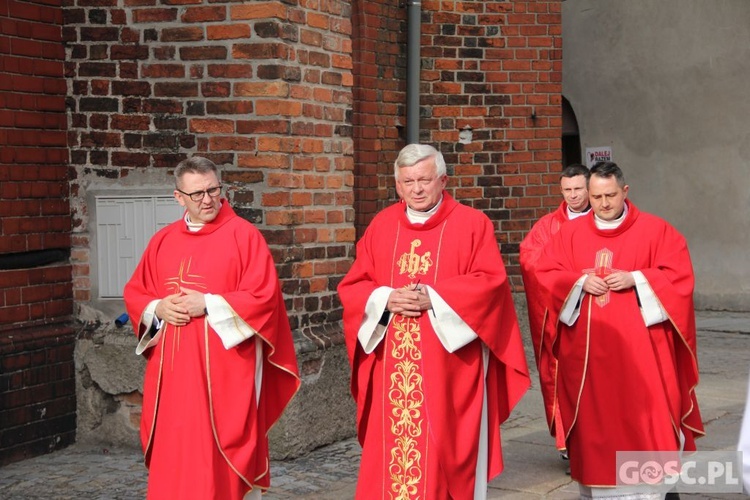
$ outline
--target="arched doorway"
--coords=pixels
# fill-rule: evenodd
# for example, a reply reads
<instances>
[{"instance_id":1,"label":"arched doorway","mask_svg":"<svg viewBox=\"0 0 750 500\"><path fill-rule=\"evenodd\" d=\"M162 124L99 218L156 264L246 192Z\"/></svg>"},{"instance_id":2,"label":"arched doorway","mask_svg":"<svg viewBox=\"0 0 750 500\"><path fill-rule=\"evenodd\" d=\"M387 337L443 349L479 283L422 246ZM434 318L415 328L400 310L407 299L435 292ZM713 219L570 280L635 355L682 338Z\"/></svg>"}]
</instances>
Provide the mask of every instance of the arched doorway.
<instances>
[{"instance_id":1,"label":"arched doorway","mask_svg":"<svg viewBox=\"0 0 750 500\"><path fill-rule=\"evenodd\" d=\"M563 95L562 100L562 167L564 168L573 163L582 163L581 146L579 130L577 121L574 110L567 99Z\"/></svg>"}]
</instances>

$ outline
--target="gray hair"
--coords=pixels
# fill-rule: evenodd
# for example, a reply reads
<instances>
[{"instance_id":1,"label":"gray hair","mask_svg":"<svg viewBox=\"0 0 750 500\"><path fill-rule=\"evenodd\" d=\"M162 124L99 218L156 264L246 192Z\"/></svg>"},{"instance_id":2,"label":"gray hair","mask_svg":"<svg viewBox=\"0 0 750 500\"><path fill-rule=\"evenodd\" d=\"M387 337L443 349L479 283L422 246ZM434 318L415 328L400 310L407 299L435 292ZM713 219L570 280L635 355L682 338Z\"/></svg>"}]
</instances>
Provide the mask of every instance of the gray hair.
<instances>
[{"instance_id":1,"label":"gray hair","mask_svg":"<svg viewBox=\"0 0 750 500\"><path fill-rule=\"evenodd\" d=\"M401 149L394 163L394 173L396 180L398 180L399 168L412 166L426 159L433 158L435 163L437 176L440 177L447 174L446 164L442 154L435 148L429 145L412 143Z\"/></svg>"},{"instance_id":2,"label":"gray hair","mask_svg":"<svg viewBox=\"0 0 750 500\"><path fill-rule=\"evenodd\" d=\"M214 162L206 158L198 156L194 156L180 162L174 170L174 175L176 184L179 188L181 179L185 173L192 173L205 174L212 172L218 176L218 170Z\"/></svg>"}]
</instances>

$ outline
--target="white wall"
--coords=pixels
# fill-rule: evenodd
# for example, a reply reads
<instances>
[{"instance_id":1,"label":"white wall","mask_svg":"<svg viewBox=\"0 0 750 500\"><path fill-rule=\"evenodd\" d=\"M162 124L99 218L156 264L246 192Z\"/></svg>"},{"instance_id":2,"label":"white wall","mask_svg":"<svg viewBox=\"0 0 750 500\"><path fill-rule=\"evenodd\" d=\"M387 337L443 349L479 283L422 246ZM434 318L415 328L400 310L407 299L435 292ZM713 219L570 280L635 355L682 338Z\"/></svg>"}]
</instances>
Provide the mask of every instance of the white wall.
<instances>
[{"instance_id":1,"label":"white wall","mask_svg":"<svg viewBox=\"0 0 750 500\"><path fill-rule=\"evenodd\" d=\"M563 92L576 112L583 147L611 146L614 160L623 170L631 190L629 196L641 209L660 215L680 230L688 240L696 275L696 306L706 309L750 310L750 103L750 0L566 0L563 4Z\"/></svg>"}]
</instances>

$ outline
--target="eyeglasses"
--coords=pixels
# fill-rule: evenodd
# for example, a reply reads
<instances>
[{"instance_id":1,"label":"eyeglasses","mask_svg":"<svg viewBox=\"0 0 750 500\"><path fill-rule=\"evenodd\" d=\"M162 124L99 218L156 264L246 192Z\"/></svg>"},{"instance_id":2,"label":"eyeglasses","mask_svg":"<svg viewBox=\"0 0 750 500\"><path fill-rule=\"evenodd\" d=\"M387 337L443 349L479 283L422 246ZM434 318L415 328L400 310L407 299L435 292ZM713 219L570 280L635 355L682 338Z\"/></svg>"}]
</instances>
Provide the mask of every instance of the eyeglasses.
<instances>
[{"instance_id":1,"label":"eyeglasses","mask_svg":"<svg viewBox=\"0 0 750 500\"><path fill-rule=\"evenodd\" d=\"M201 202L207 193L211 198L219 196L222 187L221 185L213 187L203 191L196 191L191 193L187 193L179 189L175 189L184 195L189 197L193 202Z\"/></svg>"}]
</instances>

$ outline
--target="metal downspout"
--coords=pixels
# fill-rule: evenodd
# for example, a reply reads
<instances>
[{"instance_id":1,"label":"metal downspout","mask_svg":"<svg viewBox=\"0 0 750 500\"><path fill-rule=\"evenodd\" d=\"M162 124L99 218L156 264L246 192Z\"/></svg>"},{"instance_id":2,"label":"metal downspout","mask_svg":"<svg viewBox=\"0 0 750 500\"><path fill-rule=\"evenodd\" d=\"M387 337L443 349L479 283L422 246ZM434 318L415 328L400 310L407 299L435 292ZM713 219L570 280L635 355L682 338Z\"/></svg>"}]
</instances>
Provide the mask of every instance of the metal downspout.
<instances>
[{"instance_id":1,"label":"metal downspout","mask_svg":"<svg viewBox=\"0 0 750 500\"><path fill-rule=\"evenodd\" d=\"M420 132L420 80L421 58L420 54L421 42L421 0L409 0L408 5L407 63L407 75L406 116L407 120L406 139L407 144L418 143Z\"/></svg>"}]
</instances>

